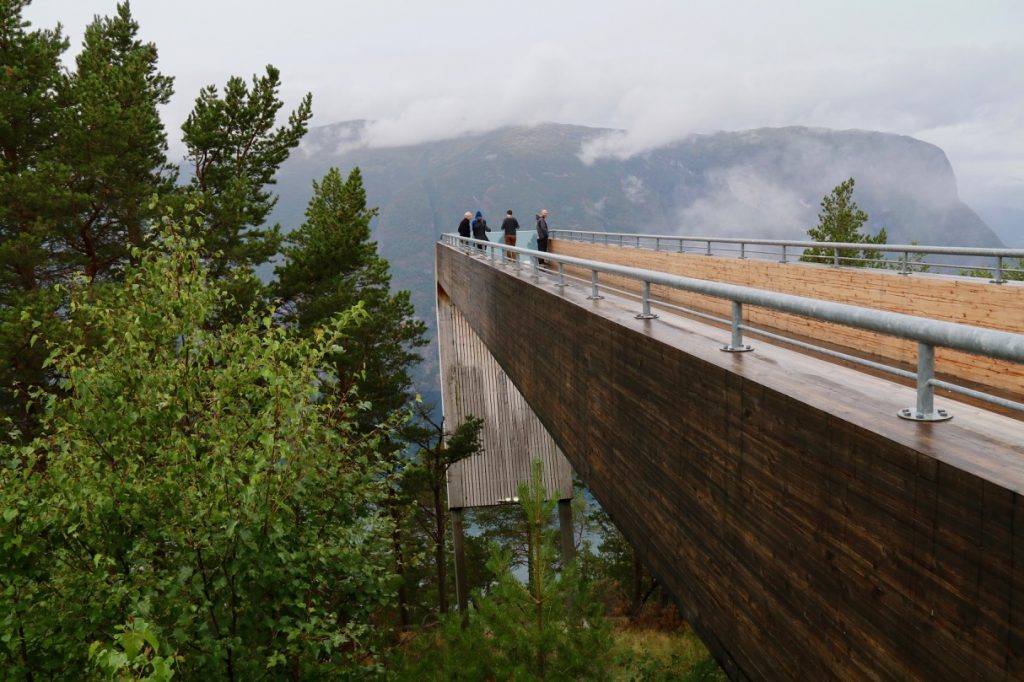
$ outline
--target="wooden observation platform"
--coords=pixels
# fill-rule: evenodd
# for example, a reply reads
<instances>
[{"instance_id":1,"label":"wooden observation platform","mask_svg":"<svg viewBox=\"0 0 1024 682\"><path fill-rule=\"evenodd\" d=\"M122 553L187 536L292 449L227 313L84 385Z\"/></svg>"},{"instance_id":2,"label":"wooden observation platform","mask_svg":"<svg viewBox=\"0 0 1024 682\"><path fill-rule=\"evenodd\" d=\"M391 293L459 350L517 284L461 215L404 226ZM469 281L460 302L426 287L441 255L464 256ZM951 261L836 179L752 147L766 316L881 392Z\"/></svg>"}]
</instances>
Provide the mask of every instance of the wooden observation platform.
<instances>
[{"instance_id":1,"label":"wooden observation platform","mask_svg":"<svg viewBox=\"0 0 1024 682\"><path fill-rule=\"evenodd\" d=\"M1024 422L987 409L936 397L956 417L941 424L897 419L897 410L914 403L914 388L754 338L755 353L722 353L727 330L661 309L659 319L636 319L636 301L613 296L589 301L587 285L555 287L551 278L497 265L441 243L436 250L439 298L478 340L509 385L474 388L500 396L516 392L655 575L674 594L686 617L733 679L1014 680L1024 675ZM744 261L680 256L625 250L601 258L647 259L643 266L695 275L691 267L707 267L711 278L752 277L808 295L873 297L879 306L904 306L980 325L1024 329L1021 286L1002 285L971 292L960 306L944 294L931 305L925 276L902 277L888 273L855 273L885 278L882 285L855 278L841 294L832 279L848 276L845 270ZM937 370L1021 398L1021 370L942 355ZM871 340L830 337L826 342L905 362L900 349ZM581 254L593 245L554 242L556 252ZM835 331L807 328L796 332L810 338ZM782 318L763 323L778 329L797 322ZM517 408L501 408L492 413L521 416ZM934 278L947 288L952 278Z\"/></svg>"}]
</instances>

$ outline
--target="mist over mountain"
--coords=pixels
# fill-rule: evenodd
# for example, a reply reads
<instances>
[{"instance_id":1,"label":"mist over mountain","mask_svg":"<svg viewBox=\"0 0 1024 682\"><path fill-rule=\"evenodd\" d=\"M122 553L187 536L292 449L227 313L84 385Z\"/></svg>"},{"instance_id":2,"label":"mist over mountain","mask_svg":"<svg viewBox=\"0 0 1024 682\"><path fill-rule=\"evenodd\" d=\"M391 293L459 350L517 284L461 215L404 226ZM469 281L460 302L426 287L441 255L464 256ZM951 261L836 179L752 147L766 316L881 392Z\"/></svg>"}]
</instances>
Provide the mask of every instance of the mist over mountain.
<instances>
[{"instance_id":1,"label":"mist over mountain","mask_svg":"<svg viewBox=\"0 0 1024 682\"><path fill-rule=\"evenodd\" d=\"M1009 248L1024 248L1024 208L1007 204L988 204L977 207L977 212L1005 244ZM1019 197L1013 198L1019 201Z\"/></svg>"},{"instance_id":2,"label":"mist over mountain","mask_svg":"<svg viewBox=\"0 0 1024 682\"><path fill-rule=\"evenodd\" d=\"M369 147L363 142L366 121L352 121L312 129L278 175L279 204L273 218L289 230L301 224L313 182L334 165L347 173L353 166L361 167L370 205L381 208L373 229L382 255L391 261L395 287L410 289L419 315L433 327L433 244L441 233L453 231L465 211L482 210L496 232L505 211L512 208L524 228L532 228L534 212L547 207L550 227L647 233L802 239L817 220L820 200L836 185L852 175L856 180L855 200L869 214L868 231L888 230L889 242L1000 247L1003 241L958 196L955 175L942 149L907 136L866 131L792 127L697 135L629 158L597 156L620 131L559 124L503 128L489 132L409 146ZM428 349L426 371L433 371L436 353Z\"/></svg>"}]
</instances>

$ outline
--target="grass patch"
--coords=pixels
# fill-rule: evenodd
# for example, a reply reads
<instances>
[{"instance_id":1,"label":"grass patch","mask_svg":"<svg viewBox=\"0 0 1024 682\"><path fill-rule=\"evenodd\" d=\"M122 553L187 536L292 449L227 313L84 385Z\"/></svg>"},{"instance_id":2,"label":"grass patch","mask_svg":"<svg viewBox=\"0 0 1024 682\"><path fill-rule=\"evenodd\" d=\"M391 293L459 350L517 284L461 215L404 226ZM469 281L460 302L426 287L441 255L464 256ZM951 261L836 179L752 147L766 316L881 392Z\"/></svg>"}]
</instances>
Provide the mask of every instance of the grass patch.
<instances>
[{"instance_id":1,"label":"grass patch","mask_svg":"<svg viewBox=\"0 0 1024 682\"><path fill-rule=\"evenodd\" d=\"M666 682L670 681L695 682L727 682L728 678L711 656L702 642L690 628L684 626L671 630L638 629L617 627L614 634L619 654L619 670L616 679L626 682Z\"/></svg>"}]
</instances>

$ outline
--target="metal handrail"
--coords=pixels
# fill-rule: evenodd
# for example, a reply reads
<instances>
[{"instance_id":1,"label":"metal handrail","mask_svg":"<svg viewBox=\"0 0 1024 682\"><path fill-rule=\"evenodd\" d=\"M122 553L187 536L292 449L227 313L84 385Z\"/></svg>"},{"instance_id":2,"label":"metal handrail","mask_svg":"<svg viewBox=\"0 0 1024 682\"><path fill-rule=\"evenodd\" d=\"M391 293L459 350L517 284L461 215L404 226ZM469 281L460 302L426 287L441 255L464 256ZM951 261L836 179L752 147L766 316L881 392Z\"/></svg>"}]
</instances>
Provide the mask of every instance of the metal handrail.
<instances>
[{"instance_id":1,"label":"metal handrail","mask_svg":"<svg viewBox=\"0 0 1024 682\"><path fill-rule=\"evenodd\" d=\"M551 237L584 242L623 246L630 245L640 248L642 242L654 242L654 250L662 250L662 245L676 244L674 251L685 252L684 242L695 242L702 245L701 251L707 255L712 255L712 245L739 245L739 258L747 258L747 246L768 246L779 247L781 251L781 262L790 262L788 256L801 256L804 249L817 249L831 254L816 256L823 262L831 261L835 266L850 258L842 255L841 251L864 250L900 254L903 258L896 261L877 261L893 265L901 265L900 274L910 274L914 269L925 265L945 268L962 267L975 268L980 266L959 266L936 263L918 263L910 261L910 254L946 255L994 258L994 265L980 267L993 273L993 283L1004 283L1004 259L1024 259L1024 249L943 246L911 244L875 244L836 242L820 242L801 240L785 240L625 233L558 229L551 231ZM787 253L788 249L801 249L801 253Z\"/></svg>"},{"instance_id":2,"label":"metal handrail","mask_svg":"<svg viewBox=\"0 0 1024 682\"><path fill-rule=\"evenodd\" d=\"M951 418L947 411L933 409L934 386L939 384L934 375L934 347L943 347L983 356L1024 364L1024 334L984 328L759 289L692 278L645 269L510 246L496 242L466 238L453 234L443 234L441 239L443 243L478 253L481 247L488 250L492 261L509 253L530 256L536 275L538 258L558 264L559 284L564 285L564 266L568 265L591 271L592 298L597 298L598 272L635 280L643 284L641 319L655 318L650 309L650 285L655 284L730 301L732 305L731 340L722 350L736 352L752 350L743 341L742 306L750 305L914 341L919 344L917 380L918 396L916 407L901 410L899 416L918 421L941 421ZM989 402L1024 410L1024 404L993 397Z\"/></svg>"}]
</instances>

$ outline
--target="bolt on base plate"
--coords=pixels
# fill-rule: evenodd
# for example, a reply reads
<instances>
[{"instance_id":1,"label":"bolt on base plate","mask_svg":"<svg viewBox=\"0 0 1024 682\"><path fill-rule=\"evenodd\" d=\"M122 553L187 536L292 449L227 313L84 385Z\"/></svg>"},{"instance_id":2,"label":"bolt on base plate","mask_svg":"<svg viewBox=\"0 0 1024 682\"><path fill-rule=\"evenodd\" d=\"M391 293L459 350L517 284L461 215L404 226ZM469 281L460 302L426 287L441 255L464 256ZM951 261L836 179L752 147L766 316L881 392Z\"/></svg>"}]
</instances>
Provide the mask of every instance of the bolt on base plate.
<instances>
[{"instance_id":1,"label":"bolt on base plate","mask_svg":"<svg viewBox=\"0 0 1024 682\"><path fill-rule=\"evenodd\" d=\"M749 345L735 346L727 345L720 348L721 351L735 353L740 353L753 351L755 349Z\"/></svg>"},{"instance_id":2,"label":"bolt on base plate","mask_svg":"<svg viewBox=\"0 0 1024 682\"><path fill-rule=\"evenodd\" d=\"M913 421L934 422L949 421L954 416L944 409L939 409L929 413L920 412L914 407L900 409L897 414L901 418Z\"/></svg>"}]
</instances>

